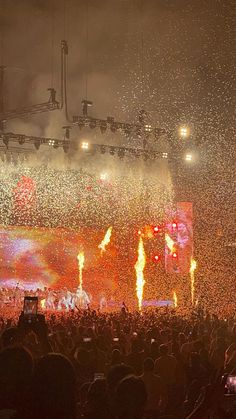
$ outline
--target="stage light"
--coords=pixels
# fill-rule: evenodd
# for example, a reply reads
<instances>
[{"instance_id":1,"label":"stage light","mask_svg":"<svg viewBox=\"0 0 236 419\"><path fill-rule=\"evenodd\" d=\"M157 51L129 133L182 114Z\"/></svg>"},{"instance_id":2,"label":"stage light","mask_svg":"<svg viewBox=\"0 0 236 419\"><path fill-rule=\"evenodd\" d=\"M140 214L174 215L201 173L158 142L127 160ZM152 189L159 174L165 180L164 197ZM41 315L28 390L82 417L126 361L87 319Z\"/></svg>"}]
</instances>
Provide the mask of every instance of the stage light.
<instances>
[{"instance_id":1,"label":"stage light","mask_svg":"<svg viewBox=\"0 0 236 419\"><path fill-rule=\"evenodd\" d=\"M85 126L84 122L80 121L78 122L78 126L80 130Z\"/></svg>"},{"instance_id":2,"label":"stage light","mask_svg":"<svg viewBox=\"0 0 236 419\"><path fill-rule=\"evenodd\" d=\"M192 154L188 152L189 153L186 153L185 157L185 161L190 162L191 162L193 158Z\"/></svg>"},{"instance_id":3,"label":"stage light","mask_svg":"<svg viewBox=\"0 0 236 419\"><path fill-rule=\"evenodd\" d=\"M154 233L158 233L159 231L159 226L154 226L153 229Z\"/></svg>"},{"instance_id":4,"label":"stage light","mask_svg":"<svg viewBox=\"0 0 236 419\"><path fill-rule=\"evenodd\" d=\"M183 138L187 138L189 135L189 130L186 126L182 126L181 128L180 126L179 132L181 137Z\"/></svg>"},{"instance_id":5,"label":"stage light","mask_svg":"<svg viewBox=\"0 0 236 419\"><path fill-rule=\"evenodd\" d=\"M104 173L101 173L100 178L101 181L104 181L108 179L108 174L106 172L102 172Z\"/></svg>"},{"instance_id":6,"label":"stage light","mask_svg":"<svg viewBox=\"0 0 236 419\"><path fill-rule=\"evenodd\" d=\"M19 137L18 141L20 145L23 145L25 143L25 139L24 136L19 136Z\"/></svg>"},{"instance_id":7,"label":"stage light","mask_svg":"<svg viewBox=\"0 0 236 419\"><path fill-rule=\"evenodd\" d=\"M103 135L106 131L107 129L107 124L104 122L103 121L100 125L100 130Z\"/></svg>"},{"instance_id":8,"label":"stage light","mask_svg":"<svg viewBox=\"0 0 236 419\"><path fill-rule=\"evenodd\" d=\"M123 149L119 149L118 152L118 156L120 159L124 158L125 154L125 150Z\"/></svg>"},{"instance_id":9,"label":"stage light","mask_svg":"<svg viewBox=\"0 0 236 419\"><path fill-rule=\"evenodd\" d=\"M172 223L172 228L175 229L177 228L177 223L175 222Z\"/></svg>"},{"instance_id":10,"label":"stage light","mask_svg":"<svg viewBox=\"0 0 236 419\"><path fill-rule=\"evenodd\" d=\"M51 139L48 141L48 143L50 146L54 146L55 141Z\"/></svg>"},{"instance_id":11,"label":"stage light","mask_svg":"<svg viewBox=\"0 0 236 419\"><path fill-rule=\"evenodd\" d=\"M167 159L168 157L168 153L167 152L163 152L162 154L162 158L163 158Z\"/></svg>"},{"instance_id":12,"label":"stage light","mask_svg":"<svg viewBox=\"0 0 236 419\"><path fill-rule=\"evenodd\" d=\"M110 154L110 155L114 155L115 153L115 149L116 151L115 147L113 147L111 146L109 150Z\"/></svg>"},{"instance_id":13,"label":"stage light","mask_svg":"<svg viewBox=\"0 0 236 419\"><path fill-rule=\"evenodd\" d=\"M138 235L141 235L142 234L141 230L138 230Z\"/></svg>"},{"instance_id":14,"label":"stage light","mask_svg":"<svg viewBox=\"0 0 236 419\"><path fill-rule=\"evenodd\" d=\"M152 126L148 124L147 124L143 127L145 128L145 132L151 132L152 130Z\"/></svg>"},{"instance_id":15,"label":"stage light","mask_svg":"<svg viewBox=\"0 0 236 419\"><path fill-rule=\"evenodd\" d=\"M115 133L117 130L118 129L117 124L113 123L110 127L111 132Z\"/></svg>"},{"instance_id":16,"label":"stage light","mask_svg":"<svg viewBox=\"0 0 236 419\"><path fill-rule=\"evenodd\" d=\"M81 149L86 150L90 149L89 148L89 143L87 142L82 142L81 145Z\"/></svg>"},{"instance_id":17,"label":"stage light","mask_svg":"<svg viewBox=\"0 0 236 419\"><path fill-rule=\"evenodd\" d=\"M37 149L35 150L39 150L41 143L39 139L35 139L34 142L34 147Z\"/></svg>"},{"instance_id":18,"label":"stage light","mask_svg":"<svg viewBox=\"0 0 236 419\"><path fill-rule=\"evenodd\" d=\"M153 258L155 262L159 262L160 260L160 256L159 255L155 255Z\"/></svg>"},{"instance_id":19,"label":"stage light","mask_svg":"<svg viewBox=\"0 0 236 419\"><path fill-rule=\"evenodd\" d=\"M89 125L90 129L92 129L96 128L96 121L92 120L93 121L90 121Z\"/></svg>"},{"instance_id":20,"label":"stage light","mask_svg":"<svg viewBox=\"0 0 236 419\"><path fill-rule=\"evenodd\" d=\"M100 148L100 152L101 154L105 154L106 152L106 147L103 145L101 145Z\"/></svg>"},{"instance_id":21,"label":"stage light","mask_svg":"<svg viewBox=\"0 0 236 419\"><path fill-rule=\"evenodd\" d=\"M174 252L173 251L172 256L175 260L176 259L178 255L176 254L178 253Z\"/></svg>"}]
</instances>

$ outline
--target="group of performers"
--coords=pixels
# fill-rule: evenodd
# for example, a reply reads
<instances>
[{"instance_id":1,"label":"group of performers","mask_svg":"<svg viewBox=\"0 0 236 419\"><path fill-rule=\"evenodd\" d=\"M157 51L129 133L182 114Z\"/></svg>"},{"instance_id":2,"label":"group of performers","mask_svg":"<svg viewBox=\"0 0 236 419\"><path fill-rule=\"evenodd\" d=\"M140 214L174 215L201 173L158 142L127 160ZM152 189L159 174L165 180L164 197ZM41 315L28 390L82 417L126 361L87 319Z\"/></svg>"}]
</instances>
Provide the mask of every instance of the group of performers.
<instances>
[{"instance_id":1,"label":"group of performers","mask_svg":"<svg viewBox=\"0 0 236 419\"><path fill-rule=\"evenodd\" d=\"M23 307L24 297L29 296L37 296L39 301L39 308L43 310L65 310L67 311L75 309L87 309L92 302L92 296L80 287L78 287L74 292L66 288L60 289L53 289L45 287L42 289L33 290L29 290L19 287L19 283L13 288L0 288L0 307L3 308L6 306L10 306L12 307L19 308ZM99 301L99 306L100 310L106 309L107 305L106 297L102 295Z\"/></svg>"}]
</instances>

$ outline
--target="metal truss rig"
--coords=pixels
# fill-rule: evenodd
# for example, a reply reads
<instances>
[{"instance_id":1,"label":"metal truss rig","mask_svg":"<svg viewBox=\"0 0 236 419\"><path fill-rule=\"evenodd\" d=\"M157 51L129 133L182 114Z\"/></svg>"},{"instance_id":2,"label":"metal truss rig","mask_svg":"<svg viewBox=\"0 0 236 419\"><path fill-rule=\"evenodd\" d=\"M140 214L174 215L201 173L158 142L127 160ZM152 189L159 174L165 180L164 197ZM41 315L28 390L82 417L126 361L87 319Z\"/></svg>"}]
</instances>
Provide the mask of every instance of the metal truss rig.
<instances>
[{"instance_id":1,"label":"metal truss rig","mask_svg":"<svg viewBox=\"0 0 236 419\"><path fill-rule=\"evenodd\" d=\"M56 101L56 93L55 89L51 88L47 89L50 93L49 101L47 102L26 107L20 109L10 110L0 114L0 123L4 123L6 121L17 118L28 117L31 115L55 110L60 109L60 105L58 101Z\"/></svg>"}]
</instances>

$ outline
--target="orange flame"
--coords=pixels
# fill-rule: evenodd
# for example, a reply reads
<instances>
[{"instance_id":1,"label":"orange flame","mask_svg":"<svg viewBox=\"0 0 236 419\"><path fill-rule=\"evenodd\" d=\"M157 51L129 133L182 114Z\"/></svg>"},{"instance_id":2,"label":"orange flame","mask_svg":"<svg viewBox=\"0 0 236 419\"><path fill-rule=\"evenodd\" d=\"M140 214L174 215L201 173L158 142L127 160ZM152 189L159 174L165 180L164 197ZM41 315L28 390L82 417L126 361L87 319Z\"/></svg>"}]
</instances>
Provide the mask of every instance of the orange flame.
<instances>
[{"instance_id":1,"label":"orange flame","mask_svg":"<svg viewBox=\"0 0 236 419\"><path fill-rule=\"evenodd\" d=\"M84 252L80 252L77 257L79 265L79 286L82 291L83 280L83 276L82 276L84 265L85 256L84 258Z\"/></svg>"},{"instance_id":2,"label":"orange flame","mask_svg":"<svg viewBox=\"0 0 236 419\"><path fill-rule=\"evenodd\" d=\"M112 231L112 226L110 226L107 231L105 235L103 240L102 241L98 246L99 249L101 249L101 255L104 252L106 247L110 242Z\"/></svg>"},{"instance_id":3,"label":"orange flame","mask_svg":"<svg viewBox=\"0 0 236 419\"><path fill-rule=\"evenodd\" d=\"M42 299L40 303L41 308L44 309L45 309L46 301L45 299Z\"/></svg>"},{"instance_id":4,"label":"orange flame","mask_svg":"<svg viewBox=\"0 0 236 419\"><path fill-rule=\"evenodd\" d=\"M177 308L178 304L178 300L177 295L175 291L173 291L173 297L174 307Z\"/></svg>"},{"instance_id":5,"label":"orange flame","mask_svg":"<svg viewBox=\"0 0 236 419\"><path fill-rule=\"evenodd\" d=\"M175 242L172 239L168 234L165 234L165 239L168 249L169 247L170 253L170 254L174 254L173 253L175 250L174 246Z\"/></svg>"},{"instance_id":6,"label":"orange flame","mask_svg":"<svg viewBox=\"0 0 236 419\"><path fill-rule=\"evenodd\" d=\"M192 306L194 303L195 287L195 282L194 273L196 269L197 265L196 261L191 257L190 270L189 270L191 281L191 296Z\"/></svg>"},{"instance_id":7,"label":"orange flame","mask_svg":"<svg viewBox=\"0 0 236 419\"><path fill-rule=\"evenodd\" d=\"M145 283L143 272L145 267L146 261L146 257L142 238L141 236L139 240L138 251L138 257L137 261L135 265L136 277L136 290L138 301L138 305L140 312L142 308L143 291Z\"/></svg>"}]
</instances>

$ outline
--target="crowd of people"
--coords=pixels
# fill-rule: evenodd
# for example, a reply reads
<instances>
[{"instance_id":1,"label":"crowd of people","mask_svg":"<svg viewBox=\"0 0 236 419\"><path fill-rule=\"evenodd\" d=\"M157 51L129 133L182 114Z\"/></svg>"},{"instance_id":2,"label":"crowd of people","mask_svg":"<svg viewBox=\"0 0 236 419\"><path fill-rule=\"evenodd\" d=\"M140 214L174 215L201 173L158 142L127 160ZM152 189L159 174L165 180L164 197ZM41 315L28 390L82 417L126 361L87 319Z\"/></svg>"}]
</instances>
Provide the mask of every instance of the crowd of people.
<instances>
[{"instance_id":1,"label":"crowd of people","mask_svg":"<svg viewBox=\"0 0 236 419\"><path fill-rule=\"evenodd\" d=\"M22 312L20 316L4 316L3 311L0 320L1 335L0 372L0 418L29 419L147 419L163 418L178 419L235 418L235 394L225 394L235 392L236 360L236 318L221 319L208 313L201 313L183 316L168 311L160 313L156 310L150 310L142 313L130 312L124 306L120 312L107 313L88 309L65 312L57 312L27 316Z\"/></svg>"}]
</instances>

